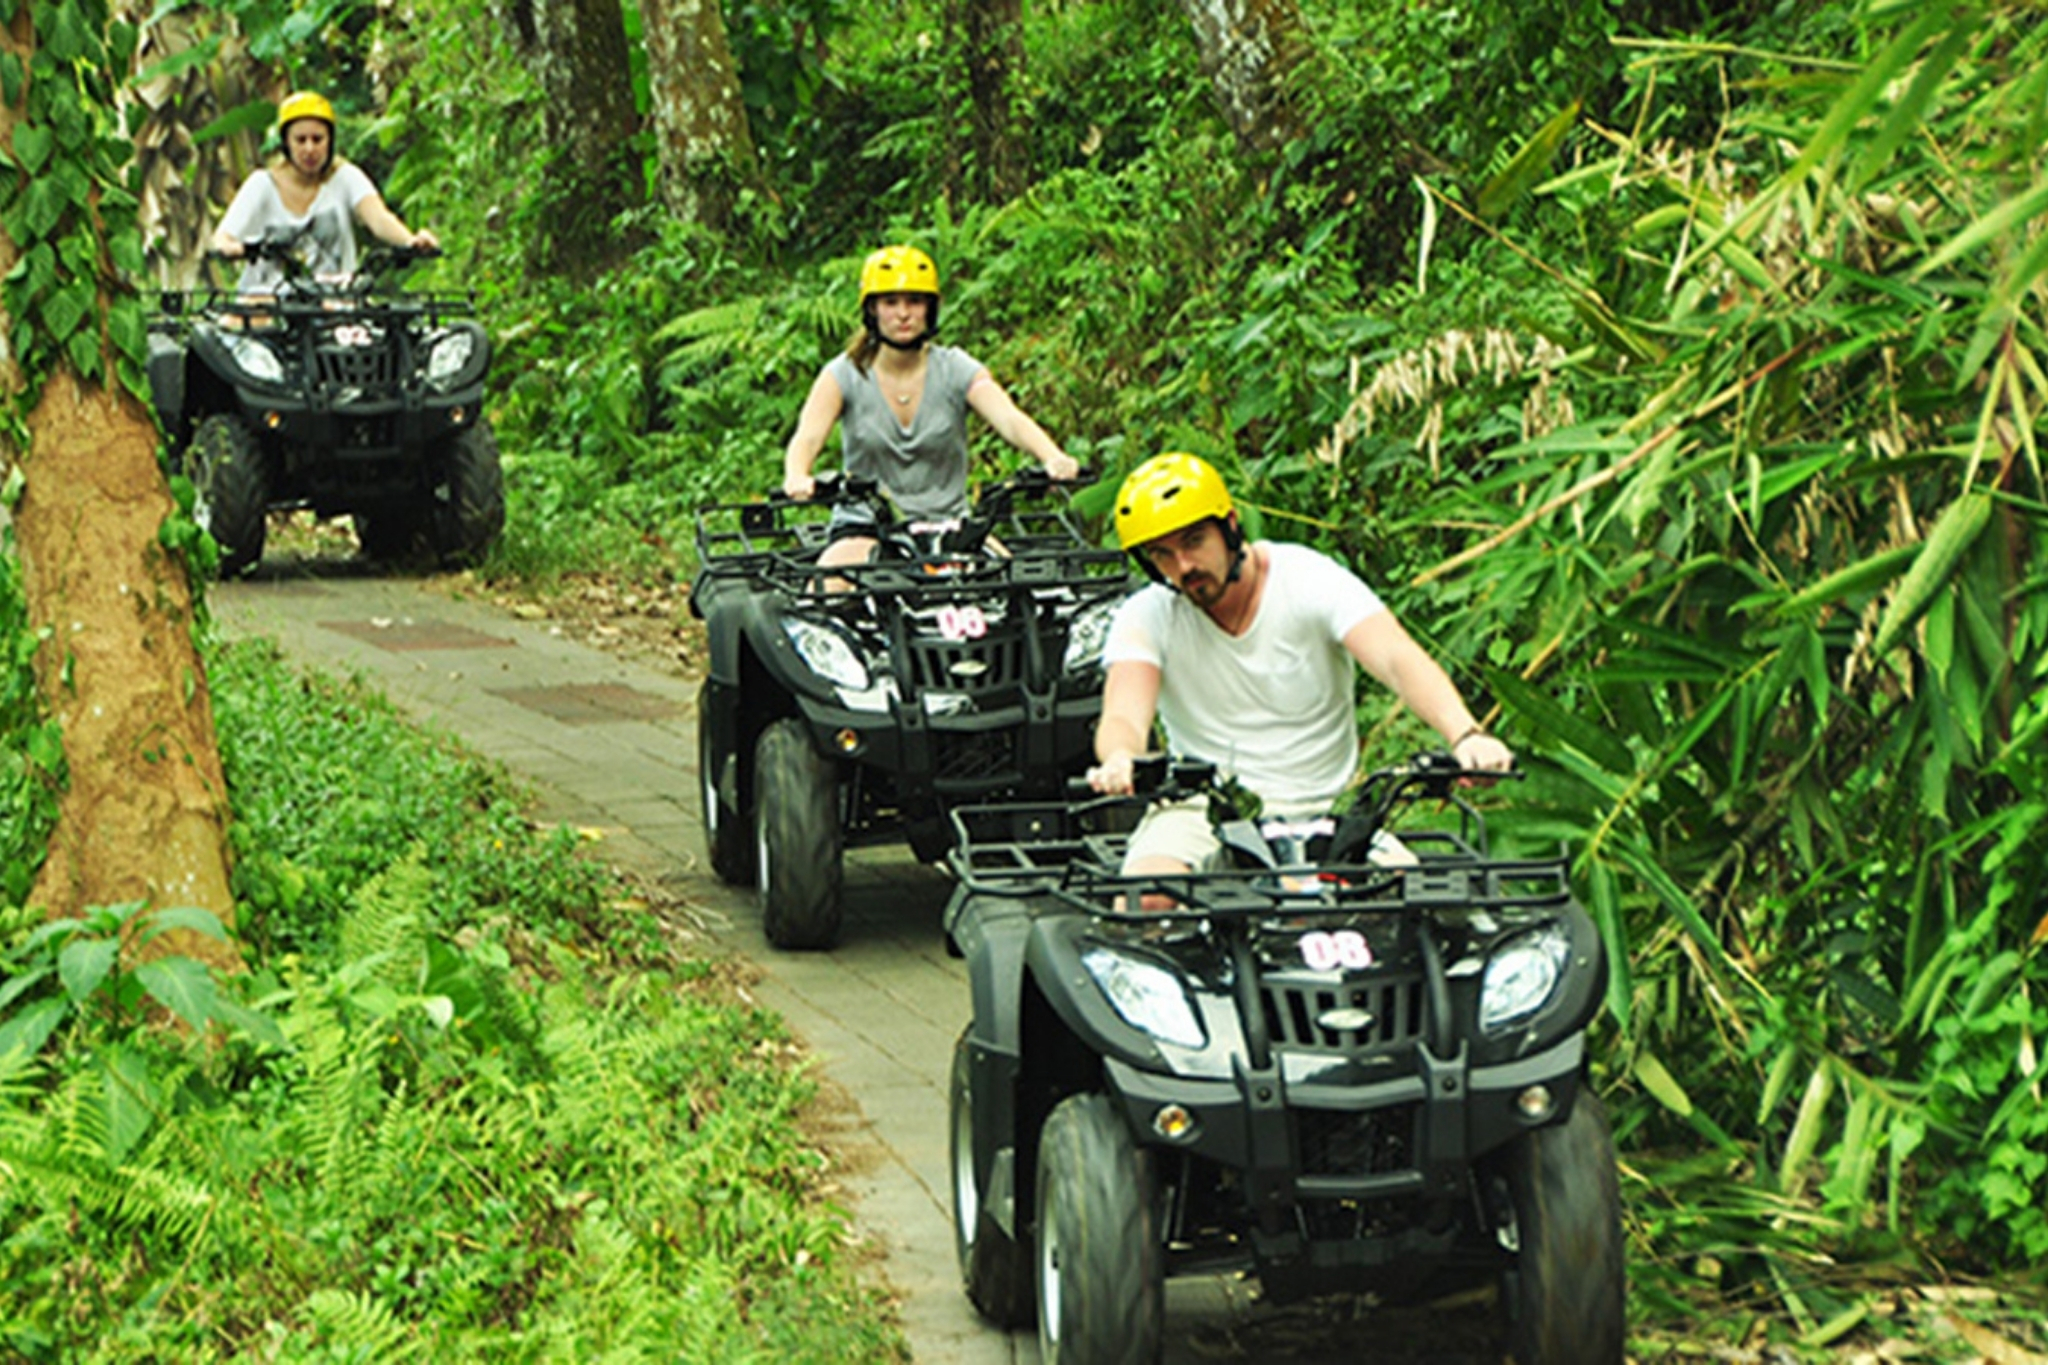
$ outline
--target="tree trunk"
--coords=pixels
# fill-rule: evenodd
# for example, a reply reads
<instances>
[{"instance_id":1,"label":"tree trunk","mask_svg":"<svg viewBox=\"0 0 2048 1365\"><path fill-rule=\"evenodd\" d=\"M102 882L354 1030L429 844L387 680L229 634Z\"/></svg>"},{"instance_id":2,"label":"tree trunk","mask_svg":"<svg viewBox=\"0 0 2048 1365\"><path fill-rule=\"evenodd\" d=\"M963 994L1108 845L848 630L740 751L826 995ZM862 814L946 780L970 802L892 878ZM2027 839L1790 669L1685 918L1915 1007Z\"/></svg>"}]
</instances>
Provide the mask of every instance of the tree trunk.
<instances>
[{"instance_id":1,"label":"tree trunk","mask_svg":"<svg viewBox=\"0 0 2048 1365\"><path fill-rule=\"evenodd\" d=\"M1181 7L1192 23L1204 71L1211 79L1223 117L1245 152L1258 156L1278 149L1299 134L1303 124L1291 94L1291 80L1309 53L1296 0L1180 0Z\"/></svg>"},{"instance_id":2,"label":"tree trunk","mask_svg":"<svg viewBox=\"0 0 2048 1365\"><path fill-rule=\"evenodd\" d=\"M544 190L549 228L541 236L542 266L587 279L623 257L632 247L612 229L616 217L643 204L642 175L630 145L638 123L630 80L629 54L620 0L494 0L493 12L517 55L535 70L544 100L543 131L552 153Z\"/></svg>"},{"instance_id":3,"label":"tree trunk","mask_svg":"<svg viewBox=\"0 0 2048 1365\"><path fill-rule=\"evenodd\" d=\"M983 202L1003 203L1022 193L1028 183L1028 153L1012 91L1024 67L1021 0L962 0L960 22L969 83L976 190Z\"/></svg>"},{"instance_id":4,"label":"tree trunk","mask_svg":"<svg viewBox=\"0 0 2048 1365\"><path fill-rule=\"evenodd\" d=\"M158 462L155 422L133 393L83 381L67 359L49 363L44 374L23 374L12 351L0 384L11 407L30 394L25 451L0 438L0 454L23 478L13 517L31 626L44 638L35 663L39 688L61 730L68 778L49 852L29 900L54 917L139 900L154 908L197 906L234 925L227 869L226 796L202 662L194 645L192 594L184 566L160 546L157 532L174 507ZM234 948L187 930L159 937L151 951L184 953L231 971L240 964ZM106 328L110 291L122 286L102 257L95 313L83 322L100 338L101 374L113 373ZM27 68L34 38L30 15L44 5L21 5L0 37L0 48ZM0 105L0 145L15 147L26 104ZM0 231L0 276L13 269L21 248ZM67 215L52 231L75 243L79 221ZM0 315L5 335L18 336L15 319Z\"/></svg>"},{"instance_id":5,"label":"tree trunk","mask_svg":"<svg viewBox=\"0 0 2048 1365\"><path fill-rule=\"evenodd\" d=\"M668 208L678 218L700 222L723 234L731 229L741 191L762 186L755 149L720 5L714 0L641 0L643 36L649 63L652 115L659 150L661 195Z\"/></svg>"}]
</instances>

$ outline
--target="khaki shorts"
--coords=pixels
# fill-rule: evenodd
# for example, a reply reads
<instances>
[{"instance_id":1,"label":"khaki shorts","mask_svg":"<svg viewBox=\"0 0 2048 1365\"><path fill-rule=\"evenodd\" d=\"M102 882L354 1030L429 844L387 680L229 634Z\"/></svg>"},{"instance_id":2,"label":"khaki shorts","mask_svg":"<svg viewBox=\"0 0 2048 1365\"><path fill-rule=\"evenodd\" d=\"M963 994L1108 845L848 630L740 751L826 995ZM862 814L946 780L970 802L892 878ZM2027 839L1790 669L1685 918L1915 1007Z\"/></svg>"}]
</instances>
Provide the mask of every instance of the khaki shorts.
<instances>
[{"instance_id":1,"label":"khaki shorts","mask_svg":"<svg viewBox=\"0 0 2048 1365\"><path fill-rule=\"evenodd\" d=\"M1209 819L1207 797L1195 797L1176 801L1158 803L1148 808L1127 843L1122 867L1127 875L1140 858L1168 857L1199 873L1229 867L1229 859ZM1415 866L1419 861L1413 852L1395 836L1384 830L1376 831L1365 861L1381 867Z\"/></svg>"},{"instance_id":2,"label":"khaki shorts","mask_svg":"<svg viewBox=\"0 0 2048 1365\"><path fill-rule=\"evenodd\" d=\"M1127 873L1141 859L1157 857L1173 859L1194 871L1212 871L1224 865L1224 850L1209 819L1207 798L1201 796L1154 804L1148 808L1127 842L1123 866Z\"/></svg>"}]
</instances>

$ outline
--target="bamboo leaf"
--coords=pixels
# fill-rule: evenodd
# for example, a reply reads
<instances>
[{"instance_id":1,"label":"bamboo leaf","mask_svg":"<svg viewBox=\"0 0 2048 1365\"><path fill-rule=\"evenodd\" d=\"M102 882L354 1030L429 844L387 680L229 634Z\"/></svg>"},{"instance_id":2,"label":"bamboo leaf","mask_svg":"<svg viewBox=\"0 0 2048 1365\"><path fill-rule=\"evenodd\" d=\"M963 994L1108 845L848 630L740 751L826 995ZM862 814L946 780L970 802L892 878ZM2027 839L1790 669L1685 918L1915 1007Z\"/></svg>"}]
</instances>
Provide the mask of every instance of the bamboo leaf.
<instances>
[{"instance_id":1,"label":"bamboo leaf","mask_svg":"<svg viewBox=\"0 0 2048 1365\"><path fill-rule=\"evenodd\" d=\"M1490 689L1511 711L1532 724L1538 734L1571 746L1609 771L1620 774L1632 772L1638 766L1627 746L1619 737L1550 698L1546 693L1511 673L1490 668L1485 671Z\"/></svg>"},{"instance_id":2,"label":"bamboo leaf","mask_svg":"<svg viewBox=\"0 0 2048 1365\"><path fill-rule=\"evenodd\" d=\"M2013 231L2048 207L2048 182L2033 187L2029 192L2001 203L1969 226L1913 271L1911 279L1922 279L1960 257L2000 236Z\"/></svg>"},{"instance_id":3,"label":"bamboo leaf","mask_svg":"<svg viewBox=\"0 0 2048 1365\"><path fill-rule=\"evenodd\" d=\"M1873 142L1857 157L1849 182L1850 193L1858 193L1883 171L1900 146L1919 130L1939 85L1963 53L1968 49L1976 31L1978 16L1964 11L1932 53L1923 60L1904 96L1896 103Z\"/></svg>"},{"instance_id":4,"label":"bamboo leaf","mask_svg":"<svg viewBox=\"0 0 2048 1365\"><path fill-rule=\"evenodd\" d=\"M1505 167L1481 188L1477 197L1476 211L1483 218L1495 218L1518 199L1547 172L1562 145L1576 126L1581 112L1581 102L1575 99L1551 117L1518 151Z\"/></svg>"},{"instance_id":5,"label":"bamboo leaf","mask_svg":"<svg viewBox=\"0 0 2048 1365\"><path fill-rule=\"evenodd\" d=\"M1778 1178L1780 1189L1793 1192L1803 1185L1803 1171L1818 1146L1827 1106L1833 1096L1833 1083L1828 1063L1824 1060L1815 1065L1779 1165Z\"/></svg>"},{"instance_id":6,"label":"bamboo leaf","mask_svg":"<svg viewBox=\"0 0 2048 1365\"><path fill-rule=\"evenodd\" d=\"M1981 533L1991 517L1992 502L1988 493L1978 490L1964 494L1946 507L1927 537L1881 619L1873 648L1874 658L1887 654L1927 609L1938 592L1945 587L1958 560Z\"/></svg>"},{"instance_id":7,"label":"bamboo leaf","mask_svg":"<svg viewBox=\"0 0 2048 1365\"><path fill-rule=\"evenodd\" d=\"M1779 602L1770 613L1775 617L1791 616L1821 605L1839 602L1893 579L1921 550L1920 544L1910 544L1889 550L1832 572Z\"/></svg>"},{"instance_id":8,"label":"bamboo leaf","mask_svg":"<svg viewBox=\"0 0 2048 1365\"><path fill-rule=\"evenodd\" d=\"M1428 267L1438 227L1438 214L1436 197L1418 177L1416 182L1422 205L1422 219L1417 248L1416 291L1418 295L1426 293Z\"/></svg>"},{"instance_id":9,"label":"bamboo leaf","mask_svg":"<svg viewBox=\"0 0 2048 1365\"><path fill-rule=\"evenodd\" d=\"M1637 1054L1634 1065L1634 1076L1649 1094L1679 1117L1690 1117L1696 1109L1689 1095L1654 1054L1644 1051Z\"/></svg>"}]
</instances>

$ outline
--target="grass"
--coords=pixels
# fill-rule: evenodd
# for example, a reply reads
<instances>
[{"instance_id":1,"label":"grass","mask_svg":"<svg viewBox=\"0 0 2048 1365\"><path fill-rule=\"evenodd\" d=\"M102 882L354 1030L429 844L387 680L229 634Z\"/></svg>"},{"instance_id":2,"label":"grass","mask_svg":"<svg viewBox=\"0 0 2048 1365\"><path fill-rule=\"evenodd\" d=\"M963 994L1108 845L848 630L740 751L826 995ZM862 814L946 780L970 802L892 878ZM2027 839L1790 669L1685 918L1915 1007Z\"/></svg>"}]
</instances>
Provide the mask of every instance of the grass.
<instances>
[{"instance_id":1,"label":"grass","mask_svg":"<svg viewBox=\"0 0 2048 1365\"><path fill-rule=\"evenodd\" d=\"M0 1064L1 1357L30 1360L495 1360L890 1361L906 1356L887 1301L861 1274L862 1254L844 1212L826 1199L827 1160L803 1134L814 1085L779 1019L741 1001L681 916L580 855L574 833L533 827L518 785L447 740L415 730L373 692L292 670L266 645L215 648L209 661L235 816L238 895L250 971L224 988L254 1019L198 1040L79 1007L33 1061ZM149 1114L110 1138L109 1078L149 1096ZM5 926L18 949L30 925Z\"/></svg>"}]
</instances>

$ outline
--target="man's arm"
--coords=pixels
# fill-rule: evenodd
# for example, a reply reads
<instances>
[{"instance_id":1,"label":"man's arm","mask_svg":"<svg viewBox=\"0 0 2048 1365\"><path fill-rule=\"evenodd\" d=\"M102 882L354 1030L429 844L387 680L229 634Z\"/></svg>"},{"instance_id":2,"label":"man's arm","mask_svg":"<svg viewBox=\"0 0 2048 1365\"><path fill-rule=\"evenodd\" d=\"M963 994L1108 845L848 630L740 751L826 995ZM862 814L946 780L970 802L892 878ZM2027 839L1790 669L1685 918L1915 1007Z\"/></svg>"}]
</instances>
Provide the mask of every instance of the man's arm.
<instances>
[{"instance_id":1,"label":"man's arm","mask_svg":"<svg viewBox=\"0 0 2048 1365\"><path fill-rule=\"evenodd\" d=\"M1380 610L1362 619L1345 634L1343 644L1364 669L1394 692L1413 712L1440 735L1455 757L1467 767L1503 771L1513 766L1514 755L1506 745L1481 728L1446 671L1419 646L1389 610Z\"/></svg>"},{"instance_id":2,"label":"man's arm","mask_svg":"<svg viewBox=\"0 0 2048 1365\"><path fill-rule=\"evenodd\" d=\"M1147 750L1161 682L1161 670L1156 664L1126 659L1110 665L1105 680L1102 709L1095 732L1094 745L1098 764L1087 773L1092 789L1107 794L1131 794L1133 790L1132 760Z\"/></svg>"}]
</instances>

